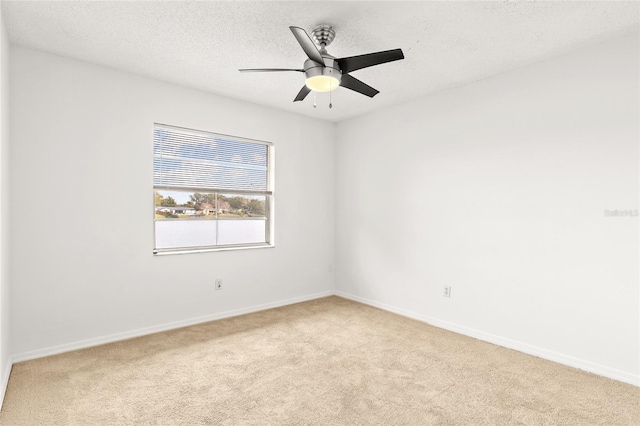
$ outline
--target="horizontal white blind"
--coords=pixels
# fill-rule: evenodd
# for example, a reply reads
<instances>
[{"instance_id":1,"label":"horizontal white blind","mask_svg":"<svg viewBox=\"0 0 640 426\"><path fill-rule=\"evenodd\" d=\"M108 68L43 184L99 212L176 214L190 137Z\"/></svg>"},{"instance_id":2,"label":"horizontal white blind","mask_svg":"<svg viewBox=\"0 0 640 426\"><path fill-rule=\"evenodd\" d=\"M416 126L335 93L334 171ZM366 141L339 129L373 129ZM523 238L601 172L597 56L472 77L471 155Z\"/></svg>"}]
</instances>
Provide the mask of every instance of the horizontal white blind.
<instances>
[{"instance_id":1,"label":"horizontal white blind","mask_svg":"<svg viewBox=\"0 0 640 426\"><path fill-rule=\"evenodd\" d=\"M194 132L185 129L156 125L154 129L154 186L173 188L198 188L204 190L231 190L264 192L268 191L268 145L255 142L251 142L223 135Z\"/></svg>"}]
</instances>

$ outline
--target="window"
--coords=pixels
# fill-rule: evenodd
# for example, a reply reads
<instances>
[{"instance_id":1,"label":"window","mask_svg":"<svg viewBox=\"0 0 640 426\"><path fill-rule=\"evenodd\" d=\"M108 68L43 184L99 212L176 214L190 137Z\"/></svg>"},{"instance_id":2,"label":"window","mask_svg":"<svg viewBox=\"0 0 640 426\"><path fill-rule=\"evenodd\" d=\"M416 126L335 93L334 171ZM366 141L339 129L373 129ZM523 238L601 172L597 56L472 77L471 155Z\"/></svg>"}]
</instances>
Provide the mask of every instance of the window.
<instances>
[{"instance_id":1,"label":"window","mask_svg":"<svg viewBox=\"0 0 640 426\"><path fill-rule=\"evenodd\" d=\"M272 178L273 147L270 143L188 129L155 124L153 149L154 227L155 236L154 253L178 252L226 248L271 246L272 241L271 213L273 206Z\"/></svg>"}]
</instances>

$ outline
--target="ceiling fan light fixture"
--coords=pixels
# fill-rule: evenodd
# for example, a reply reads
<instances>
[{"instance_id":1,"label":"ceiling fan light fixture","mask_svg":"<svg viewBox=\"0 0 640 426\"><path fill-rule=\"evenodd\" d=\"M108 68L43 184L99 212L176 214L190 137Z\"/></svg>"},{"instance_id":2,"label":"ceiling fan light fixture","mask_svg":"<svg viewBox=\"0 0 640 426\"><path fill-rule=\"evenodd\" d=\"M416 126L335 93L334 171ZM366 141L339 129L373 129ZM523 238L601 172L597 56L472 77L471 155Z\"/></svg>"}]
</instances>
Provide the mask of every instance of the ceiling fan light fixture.
<instances>
[{"instance_id":1,"label":"ceiling fan light fixture","mask_svg":"<svg viewBox=\"0 0 640 426\"><path fill-rule=\"evenodd\" d=\"M305 62L305 85L311 90L317 92L329 92L337 89L341 81L341 72L336 68L332 61L329 66L322 67L318 66L308 66L310 61Z\"/></svg>"},{"instance_id":2,"label":"ceiling fan light fixture","mask_svg":"<svg viewBox=\"0 0 640 426\"><path fill-rule=\"evenodd\" d=\"M327 75L318 75L307 78L305 82L306 86L313 91L320 92L327 92L332 91L338 88L340 81L333 76Z\"/></svg>"}]
</instances>

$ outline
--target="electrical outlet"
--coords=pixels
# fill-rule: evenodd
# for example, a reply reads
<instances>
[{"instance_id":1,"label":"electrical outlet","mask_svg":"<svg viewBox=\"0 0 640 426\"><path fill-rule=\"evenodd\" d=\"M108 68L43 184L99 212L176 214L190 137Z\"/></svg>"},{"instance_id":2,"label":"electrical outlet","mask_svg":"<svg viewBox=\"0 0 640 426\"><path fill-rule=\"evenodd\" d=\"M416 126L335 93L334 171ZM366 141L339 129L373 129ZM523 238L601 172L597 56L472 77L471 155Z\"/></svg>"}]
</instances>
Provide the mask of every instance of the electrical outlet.
<instances>
[{"instance_id":1,"label":"electrical outlet","mask_svg":"<svg viewBox=\"0 0 640 426\"><path fill-rule=\"evenodd\" d=\"M449 298L450 298L451 294L451 286L445 286L444 289L443 296Z\"/></svg>"},{"instance_id":2,"label":"electrical outlet","mask_svg":"<svg viewBox=\"0 0 640 426\"><path fill-rule=\"evenodd\" d=\"M222 283L223 283L222 279L216 279L215 282L215 290L221 290L222 288Z\"/></svg>"}]
</instances>

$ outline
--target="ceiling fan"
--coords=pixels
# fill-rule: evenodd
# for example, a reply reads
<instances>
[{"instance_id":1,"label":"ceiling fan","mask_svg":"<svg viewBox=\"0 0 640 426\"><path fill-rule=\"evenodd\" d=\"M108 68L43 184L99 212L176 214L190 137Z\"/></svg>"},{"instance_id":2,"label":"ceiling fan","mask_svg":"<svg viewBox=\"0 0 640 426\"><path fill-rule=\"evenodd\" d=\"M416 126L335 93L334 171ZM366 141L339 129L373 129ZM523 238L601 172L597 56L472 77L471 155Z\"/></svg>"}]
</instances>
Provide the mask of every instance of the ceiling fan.
<instances>
[{"instance_id":1,"label":"ceiling fan","mask_svg":"<svg viewBox=\"0 0 640 426\"><path fill-rule=\"evenodd\" d=\"M342 58L336 58L327 53L326 47L335 39L335 32L330 25L318 25L312 32L314 43L304 29L293 26L289 27L298 42L308 57L305 61L302 69L270 68L262 69L240 69L239 72L284 72L291 71L305 73L305 84L295 98L293 102L302 101L311 91L322 92L330 92L340 86L371 97L375 96L379 91L350 75L349 73L363 68L403 59L404 55L401 49L396 49Z\"/></svg>"}]
</instances>

